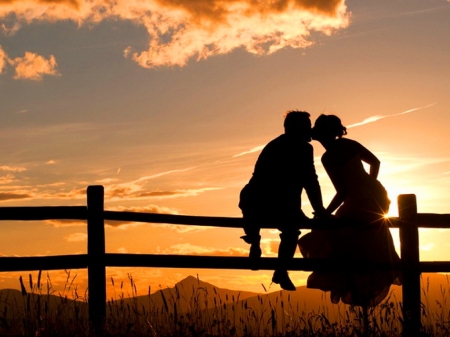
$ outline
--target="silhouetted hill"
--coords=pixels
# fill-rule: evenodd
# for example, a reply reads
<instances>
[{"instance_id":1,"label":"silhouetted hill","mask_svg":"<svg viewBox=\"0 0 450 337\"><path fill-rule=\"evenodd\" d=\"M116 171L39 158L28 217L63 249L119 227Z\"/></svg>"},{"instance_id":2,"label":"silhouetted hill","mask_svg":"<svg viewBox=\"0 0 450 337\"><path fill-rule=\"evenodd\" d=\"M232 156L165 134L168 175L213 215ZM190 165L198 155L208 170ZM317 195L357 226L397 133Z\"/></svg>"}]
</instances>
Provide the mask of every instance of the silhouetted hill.
<instances>
[{"instance_id":1,"label":"silhouetted hill","mask_svg":"<svg viewBox=\"0 0 450 337\"><path fill-rule=\"evenodd\" d=\"M236 302L245 299L256 296L257 293L242 291L238 291L220 288L189 275L188 277L179 282L172 288L161 289L150 295L138 296L132 301L140 307L144 306L148 309L153 308L168 309L173 309L175 302L179 311L194 310L202 310L219 305ZM126 300L130 301L131 299Z\"/></svg>"}]
</instances>

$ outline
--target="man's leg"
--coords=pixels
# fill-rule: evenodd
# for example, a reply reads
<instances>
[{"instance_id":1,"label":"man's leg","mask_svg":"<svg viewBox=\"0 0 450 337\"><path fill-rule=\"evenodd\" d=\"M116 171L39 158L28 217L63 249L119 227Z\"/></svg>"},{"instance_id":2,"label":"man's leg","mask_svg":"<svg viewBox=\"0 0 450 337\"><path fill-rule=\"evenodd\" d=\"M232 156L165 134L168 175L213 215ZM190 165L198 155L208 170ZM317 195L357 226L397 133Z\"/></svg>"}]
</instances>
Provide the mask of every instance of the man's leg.
<instances>
[{"instance_id":1,"label":"man's leg","mask_svg":"<svg viewBox=\"0 0 450 337\"><path fill-rule=\"evenodd\" d=\"M300 232L299 230L291 230L283 230L280 236L280 243L278 251L278 267L275 271L272 280L272 282L279 284L282 289L287 290L295 291L296 289L295 285L293 284L288 275L287 268L288 264L292 261L296 250L298 239Z\"/></svg>"},{"instance_id":2,"label":"man's leg","mask_svg":"<svg viewBox=\"0 0 450 337\"><path fill-rule=\"evenodd\" d=\"M246 242L251 245L249 250L250 270L259 270L259 260L261 256L262 252L260 246L260 240L261 240L259 223L256 219L251 217L244 214L244 231L246 235L240 237Z\"/></svg>"}]
</instances>

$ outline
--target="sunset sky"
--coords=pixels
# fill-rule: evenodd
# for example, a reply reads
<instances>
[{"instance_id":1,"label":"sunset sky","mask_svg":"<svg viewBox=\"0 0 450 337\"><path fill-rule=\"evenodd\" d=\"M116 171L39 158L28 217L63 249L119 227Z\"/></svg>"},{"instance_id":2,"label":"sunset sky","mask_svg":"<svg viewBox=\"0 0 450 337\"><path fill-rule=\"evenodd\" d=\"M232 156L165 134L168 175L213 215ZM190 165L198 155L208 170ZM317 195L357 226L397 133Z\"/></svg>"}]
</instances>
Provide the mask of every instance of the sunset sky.
<instances>
[{"instance_id":1,"label":"sunset sky","mask_svg":"<svg viewBox=\"0 0 450 337\"><path fill-rule=\"evenodd\" d=\"M10 0L0 2L0 206L86 205L86 186L102 184L105 188L105 209L236 217L241 215L237 205L240 190L248 181L262 146L283 132L283 114L289 109L310 111L313 122L321 113L337 114L348 127L348 137L360 141L381 159L380 180L388 190L392 202L390 215L397 215L396 199L399 194L412 193L417 195L419 212L450 213L450 1L440 0L315 0L288 0L266 1L242 0L120 0L112 2L101 0ZM107 252L225 255L247 256L248 246L240 238L242 230L147 224L112 224L105 227ZM0 255L13 256L86 253L86 223L49 221L45 222L2 222L0 228ZM268 288L272 274L268 271L108 268L108 276L120 281L132 274L140 293L172 285L190 274L220 287L262 292L261 282ZM448 260L450 249L450 231L420 230L421 260ZM332 197L334 190L320 163L323 147L313 141L316 166L326 206ZM275 256L279 240L277 231L264 231L262 245L265 256ZM1 273L0 288L19 287L18 276L29 273ZM308 272L291 272L291 277L297 286L304 285ZM54 285L58 286L66 280L62 271L50 273ZM80 288L85 288L85 270L74 271ZM312 215L306 197L304 211ZM395 241L398 249L398 233L393 231ZM274 284L269 291L280 289Z\"/></svg>"}]
</instances>

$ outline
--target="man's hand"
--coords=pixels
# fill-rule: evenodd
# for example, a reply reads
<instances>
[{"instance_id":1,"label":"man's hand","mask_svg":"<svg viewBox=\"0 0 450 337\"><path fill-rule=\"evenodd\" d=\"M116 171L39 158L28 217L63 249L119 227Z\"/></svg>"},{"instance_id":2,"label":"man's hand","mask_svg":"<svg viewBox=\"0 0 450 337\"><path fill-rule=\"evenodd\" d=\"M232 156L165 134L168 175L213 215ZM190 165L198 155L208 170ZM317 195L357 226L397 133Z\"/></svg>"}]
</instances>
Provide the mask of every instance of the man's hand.
<instances>
[{"instance_id":1,"label":"man's hand","mask_svg":"<svg viewBox=\"0 0 450 337\"><path fill-rule=\"evenodd\" d=\"M330 219L335 217L327 211L325 210L327 209L323 208L321 210L313 212L314 216L314 219Z\"/></svg>"}]
</instances>

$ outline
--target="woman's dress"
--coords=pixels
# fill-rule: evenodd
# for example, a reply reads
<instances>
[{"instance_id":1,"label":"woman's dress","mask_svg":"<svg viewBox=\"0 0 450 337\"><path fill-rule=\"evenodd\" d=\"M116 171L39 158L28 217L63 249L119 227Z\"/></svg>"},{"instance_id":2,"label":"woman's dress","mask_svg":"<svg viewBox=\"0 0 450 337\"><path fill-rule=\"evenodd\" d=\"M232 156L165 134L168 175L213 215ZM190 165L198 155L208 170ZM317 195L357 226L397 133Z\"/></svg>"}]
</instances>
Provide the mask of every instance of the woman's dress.
<instances>
[{"instance_id":1,"label":"woman's dress","mask_svg":"<svg viewBox=\"0 0 450 337\"><path fill-rule=\"evenodd\" d=\"M313 230L300 238L298 244L302 255L306 258L332 258L351 263L355 261L374 263L394 263L400 261L394 247L393 240L386 221L383 216L388 211L390 202L386 191L379 181L368 174L365 170L359 157L357 155L343 166L340 173L346 186L347 196L336 212L336 218L345 219L356 225L332 230ZM307 287L331 292L331 302L338 303L340 299L345 304L364 306L376 306L388 295L391 284L400 284L400 273L394 270L370 271L358 270L358 264L354 266L355 271L331 272L314 271L308 278Z\"/></svg>"}]
</instances>

